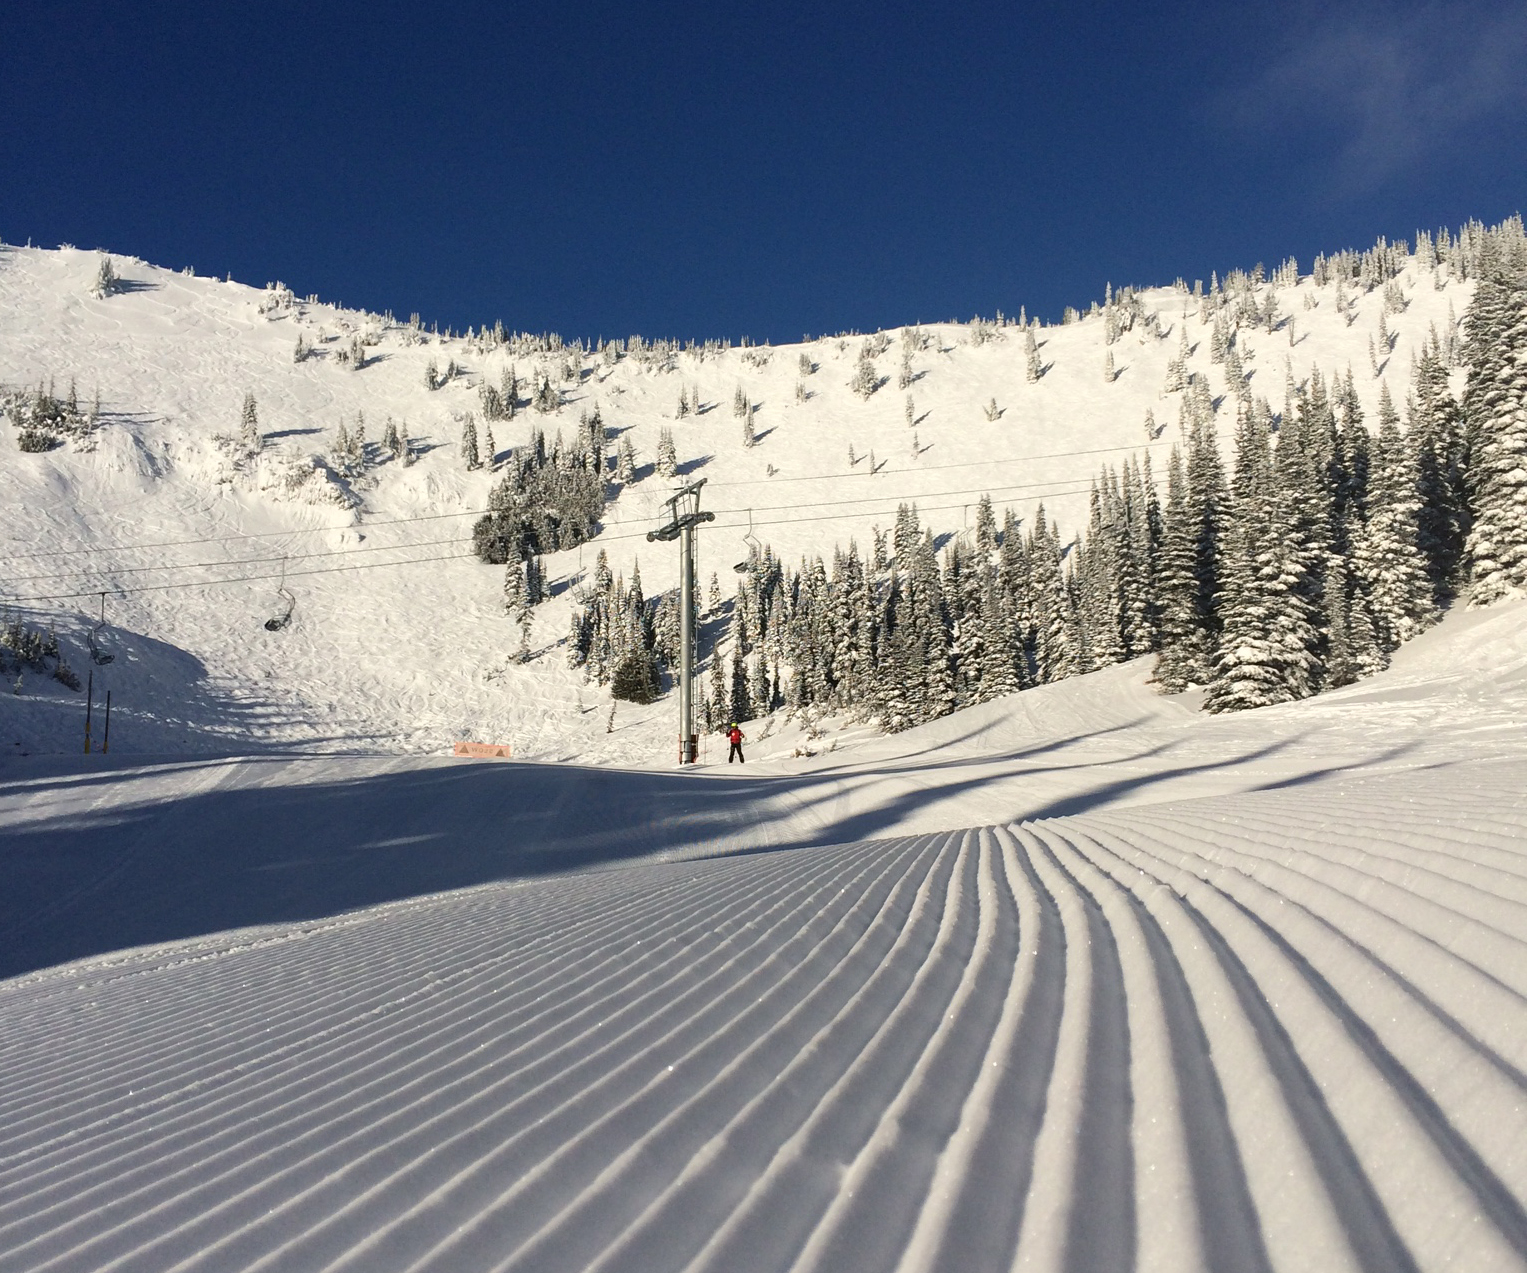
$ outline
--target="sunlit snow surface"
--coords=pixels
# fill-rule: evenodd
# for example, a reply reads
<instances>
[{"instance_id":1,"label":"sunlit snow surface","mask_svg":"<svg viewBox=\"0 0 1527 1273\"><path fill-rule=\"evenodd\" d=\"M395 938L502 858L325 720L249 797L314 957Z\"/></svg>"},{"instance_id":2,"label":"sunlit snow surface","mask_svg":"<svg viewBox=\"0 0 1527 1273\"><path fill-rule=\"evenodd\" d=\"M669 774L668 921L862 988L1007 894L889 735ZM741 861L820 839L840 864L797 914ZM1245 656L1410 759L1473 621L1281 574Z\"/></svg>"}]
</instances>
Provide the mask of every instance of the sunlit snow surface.
<instances>
[{"instance_id":1,"label":"sunlit snow surface","mask_svg":"<svg viewBox=\"0 0 1527 1273\"><path fill-rule=\"evenodd\" d=\"M508 359L386 331L359 373L331 355L373 320L318 304L261 312L262 291L118 260L126 291L92 299L95 254L0 248L0 382L103 393L95 450L23 455L0 428L0 585L9 597L108 591L97 689L115 692L111 755L82 755L83 697L30 673L0 714L0 1270L848 1270L1286 1271L1527 1269L1527 602L1452 615L1371 680L1306 702L1221 718L1153 692L1144 662L1021 693L887 739L849 722L749 724L748 766L674 773L672 700L616 710L563 659L572 585L597 549L554 557L524 665L493 571L456 544L495 477L462 468L457 420ZM1143 446L1146 409L1167 429L1152 447L1159 477L1178 411L1162 380L1186 326L1192 370L1225 391L1194 305L1166 289L1144 294L1166 336L1125 333L1105 384L1102 318L1042 331L1045 377L1030 385L1016 330L979 346L948 325L914 358L915 431L890 383L866 403L847 390L860 339L650 366L588 365L560 415L497 425L499 454L594 407L635 441L644 472L612 502L600 540L627 578L638 550L648 595L672 584L674 555L644 542L668 490L647 468L666 425L720 519L700 536L704 576L744 557L747 510L787 563L891 523L897 501L916 498L937 535L963 528L982 489L1029 518L1040 499L1074 532L1095 470ZM1297 330L1240 333L1253 391L1281 407L1285 372L1354 373L1371 421L1380 294L1354 295L1349 314L1307 279L1279 295ZM411 468L380 462L356 483L357 509L284 496L280 481L361 410L374 443L391 413L425 449ZM1411 355L1470 293L1410 268L1383 373L1402 402ZM301 577L291 627L266 632L276 580L124 593L130 587L445 555L451 560ZM26 605L84 672L98 597ZM236 432L243 393L256 394L267 445L255 471L234 471L213 435ZM457 762L438 754L459 736L511 743L525 764ZM758 446L745 451L728 403L739 385L758 406ZM431 394L422 369L451 358L468 374ZM717 407L674 421L681 384ZM797 404L800 352L817 364ZM321 355L293 363L299 330Z\"/></svg>"},{"instance_id":2,"label":"sunlit snow surface","mask_svg":"<svg viewBox=\"0 0 1527 1273\"><path fill-rule=\"evenodd\" d=\"M264 750L442 752L461 737L512 745L518 758L654 765L675 752L672 702L621 706L610 732L608 691L586 685L564 656L575 583L588 580L600 549L629 582L638 563L648 598L676 584L677 550L644 537L665 520L671 485L653 471L661 429L671 429L686 478L706 480L703 505L718 517L697 535L703 595L713 573L729 602L751 524L789 570L852 539L868 555L874 528L889 532L901 502L914 503L938 542L973 527L983 491L1028 530L1041 503L1067 540L1086 524L1089 487L1102 468L1147 452L1162 483L1184 394L1164 392L1169 364L1188 340L1188 368L1220 403L1216 418L1228 464L1236 405L1196 299L1162 287L1140 293L1158 336L1142 322L1108 346L1103 315L1038 330L1044 376L1029 383L1021 328L995 328L983 344L969 325L930 324L910 361L912 385L900 391L901 332L891 332L876 365L885 383L866 402L849 388L865 337L676 356L666 368L633 357L584 359L577 383L560 381L560 356L488 352L426 333L423 345L379 317L303 301L273 308L267 290L115 258L126 291L94 298L97 254L0 246L0 386L76 385L83 405L102 395L96 448L21 454L10 425L0 427L0 600L82 593L22 607L37 625L53 625L72 665L86 671L86 637L106 592L104 644L118 656L95 683L114 692L112 750L146 755ZM497 385L511 364L522 382L544 370L562 385L566 405L548 416L527 408L491 425L500 463L538 429L571 442L581 414L599 410L611 448L631 440L639 462L634 484L610 483L611 499L597 540L544 561L552 597L535 611L529 664L517 662L518 633L503 609L503 571L477 563L466 541L501 472L466 470L459 448L464 413L481 413L480 384ZM1352 291L1339 311L1335 284L1278 288L1279 311L1293 319L1272 332L1244 324L1235 336L1249 391L1282 410L1288 380L1347 375L1372 426L1383 384L1403 407L1416 352L1466 311L1473 285L1411 266L1398 278L1406 308L1385 314L1382 291ZM20 698L0 693L0 751L81 751L76 696L32 676ZM372 463L351 482L287 484L357 421L363 413ZM265 450L243 466L216 439L238 434L244 394L255 395ZM404 420L420 458L408 467L380 454L385 419ZM289 628L269 633L283 561L298 605ZM756 446L746 449L730 404L739 389L754 403ZM336 355L363 331L376 335L363 371L341 366ZM425 366L455 361L464 372L438 391L425 388ZM681 389L706 403L704 414L675 418ZM703 647L730 625L726 612L705 615ZM318 350L300 365L292 359L298 336Z\"/></svg>"},{"instance_id":3,"label":"sunlit snow surface","mask_svg":"<svg viewBox=\"0 0 1527 1273\"><path fill-rule=\"evenodd\" d=\"M1319 701L1231 718L1207 719L1151 695L1138 666L1035 691L832 757L690 773L354 758L177 762L110 770L83 762L8 761L0 771L6 881L0 1014L0 1269L804 1269L1501 1270L1527 1266L1527 816L1521 603L1455 618L1408 649L1390 673Z\"/></svg>"}]
</instances>

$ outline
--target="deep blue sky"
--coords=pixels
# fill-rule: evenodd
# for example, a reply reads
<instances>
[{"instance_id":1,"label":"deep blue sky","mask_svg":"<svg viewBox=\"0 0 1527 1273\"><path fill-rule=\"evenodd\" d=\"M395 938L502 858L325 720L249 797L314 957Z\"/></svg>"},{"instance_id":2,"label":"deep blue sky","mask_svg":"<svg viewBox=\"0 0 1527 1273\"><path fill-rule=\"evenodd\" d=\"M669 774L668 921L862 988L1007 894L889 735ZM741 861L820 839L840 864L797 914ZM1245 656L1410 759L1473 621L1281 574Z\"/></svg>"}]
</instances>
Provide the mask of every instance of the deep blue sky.
<instances>
[{"instance_id":1,"label":"deep blue sky","mask_svg":"<svg viewBox=\"0 0 1527 1273\"><path fill-rule=\"evenodd\" d=\"M1027 308L1047 319L1101 296L1105 281L1156 283L1317 253L1477 216L1491 222L1527 207L1527 7L1487 0L1434 5L1192 4L668 4L492 5L201 3L38 3L12 8L0 29L0 237L103 248L259 284L278 277L303 294L461 327L485 321L585 337L631 334L770 339Z\"/></svg>"}]
</instances>

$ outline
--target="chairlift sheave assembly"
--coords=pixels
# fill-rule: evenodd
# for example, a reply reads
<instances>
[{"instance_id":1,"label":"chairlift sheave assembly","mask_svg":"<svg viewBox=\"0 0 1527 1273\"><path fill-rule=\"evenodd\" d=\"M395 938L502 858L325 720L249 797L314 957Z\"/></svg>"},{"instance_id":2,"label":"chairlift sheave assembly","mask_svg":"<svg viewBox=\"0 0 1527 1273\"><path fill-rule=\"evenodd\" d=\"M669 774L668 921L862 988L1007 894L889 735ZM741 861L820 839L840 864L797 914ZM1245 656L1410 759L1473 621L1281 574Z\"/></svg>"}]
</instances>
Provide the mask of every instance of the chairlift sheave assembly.
<instances>
[{"instance_id":1,"label":"chairlift sheave assembly","mask_svg":"<svg viewBox=\"0 0 1527 1273\"><path fill-rule=\"evenodd\" d=\"M114 659L114 654L102 648L98 638L105 628L104 609L106 595L103 591L100 595L100 617L98 622L88 634L88 640L92 662L96 665L103 665L110 664Z\"/></svg>"},{"instance_id":2,"label":"chairlift sheave assembly","mask_svg":"<svg viewBox=\"0 0 1527 1273\"><path fill-rule=\"evenodd\" d=\"M283 557L278 595L282 609L280 613L267 619L264 626L267 631L276 632L283 630L290 622L295 609L295 596L285 585L286 559Z\"/></svg>"}]
</instances>

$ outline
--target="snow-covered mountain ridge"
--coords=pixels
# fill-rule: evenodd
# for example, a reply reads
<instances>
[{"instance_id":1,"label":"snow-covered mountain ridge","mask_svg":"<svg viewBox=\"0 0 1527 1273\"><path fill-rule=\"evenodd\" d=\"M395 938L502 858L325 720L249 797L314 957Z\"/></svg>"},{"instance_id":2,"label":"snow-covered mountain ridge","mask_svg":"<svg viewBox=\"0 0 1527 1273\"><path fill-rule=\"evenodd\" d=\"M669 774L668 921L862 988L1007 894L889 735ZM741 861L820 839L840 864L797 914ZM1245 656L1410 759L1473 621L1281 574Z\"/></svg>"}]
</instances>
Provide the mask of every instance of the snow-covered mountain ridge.
<instances>
[{"instance_id":1,"label":"snow-covered mountain ridge","mask_svg":"<svg viewBox=\"0 0 1527 1273\"><path fill-rule=\"evenodd\" d=\"M0 703L0 1031L0 1273L104 1269L977 1271L1527 1270L1527 837L1527 597L1449 610L1362 680L1254 711L1200 712L1216 686L1163 696L1152 655L1123 659L881 735L870 720L771 717L749 725L748 765L671 768L671 705L616 705L565 660L578 550L544 558L553 596L535 609L530 663L503 608L504 572L468 556L468 534L497 475L466 467L456 439L501 356L267 293L116 262L123 285L92 297L93 258L26 251L0 255L0 356L8 385L60 378L26 452L0 427L5 586L35 633L50 621L76 668L114 700L111 754L82 754L83 697L32 671ZM1303 500L1306 408L1280 420L1273 488L1262 408L1212 403L1222 377L1191 299L1165 288L1078 322L1036 333L1034 382L1022 328L950 326L911 340L919 456L847 462L910 432L890 385L856 396L848 381L899 375L900 334L786 350L599 351L564 381L563 440L597 401L612 450L634 438L644 466L666 428L721 521L701 534L707 573L750 560L739 504L784 552L828 556L915 498L947 564L962 560L965 504L986 488L1030 524L1041 492L996 487L1040 470L1067 538L1092 522L1090 474L1143 443L1143 414L1191 416L1189 454L1235 425L1234 506L1277 528L1274 489ZM1470 286L1409 259L1384 285L1336 299L1337 286L1280 285L1300 352L1343 394L1343 444L1384 381L1332 360L1367 318L1395 345L1430 306L1444 349ZM638 550L649 595L671 579L672 548L645 544L668 484L640 470L621 479L580 569L593 576L600 545L629 581ZM1248 315L1234 345L1254 386L1275 358L1265 285L1232 285ZM428 754L462 733L505 740L539 763L476 763ZM518 447L559 413L527 411L493 429ZM1258 579L1279 589L1301 562L1277 541ZM727 404L739 389L757 405L752 449ZM387 415L406 423L412 449L379 450ZM429 360L468 369L438 389L423 386Z\"/></svg>"},{"instance_id":2,"label":"snow-covered mountain ridge","mask_svg":"<svg viewBox=\"0 0 1527 1273\"><path fill-rule=\"evenodd\" d=\"M1227 442L1235 415L1203 300L1175 287L1132 292L1127 331L1112 308L1035 332L1041 375L1031 382L1025 327L987 323L926 326L910 344L898 330L872 345L878 389L864 398L852 386L868 338L825 338L802 346L596 351L449 339L377 317L114 257L116 290L95 296L96 253L0 248L0 382L22 391L45 380L101 407L91 443L34 454L0 446L0 486L8 516L2 588L34 621L55 625L77 671L105 591L108 642L123 656L98 674L115 695L114 746L154 751L262 745L434 751L465 735L512 743L520 756L651 761L667 753L668 704L619 706L611 732L608 695L564 663L572 584L587 578L600 547L628 579L638 560L648 596L674 584L675 553L644 541L672 487L652 471L662 429L671 429L681 472L707 481L705 503L719 518L701 534L701 578L717 573L729 595L732 563L747 558L749 527L787 563L890 529L899 503L916 501L924 523L941 539L971 528L983 492L1028 523L1040 503L1068 536L1084 524L1090 483L1102 466L1150 452L1160 477L1193 376L1221 401L1215 424ZM464 542L495 476L464 467L461 417L482 410L480 387L500 384L509 366L529 386L548 376L562 392L560 409L489 422L499 458L541 429L572 438L580 415L598 409L614 451L625 440L636 449L635 481L616 484L597 540L546 560L551 599L534 614L530 664L516 661L517 636L502 607L502 573L472 560ZM1250 289L1260 307L1277 296L1273 323L1240 327L1235 341L1249 392L1281 406L1287 377L1352 375L1370 418L1383 383L1403 402L1412 360L1432 335L1452 341L1473 283L1411 257L1393 281L1401 297L1281 274ZM77 727L57 688L32 680L5 701L14 746L74 751ZM336 428L353 429L364 418L368 461L348 474L329 455ZM252 461L239 458L240 404L252 393L265 449ZM389 418L405 426L417 461L405 466L375 444ZM291 626L267 633L283 571L298 602ZM732 403L740 390L752 405L755 445L747 448ZM426 388L427 367L459 369L441 389ZM702 413L676 416L679 397L698 398Z\"/></svg>"}]
</instances>

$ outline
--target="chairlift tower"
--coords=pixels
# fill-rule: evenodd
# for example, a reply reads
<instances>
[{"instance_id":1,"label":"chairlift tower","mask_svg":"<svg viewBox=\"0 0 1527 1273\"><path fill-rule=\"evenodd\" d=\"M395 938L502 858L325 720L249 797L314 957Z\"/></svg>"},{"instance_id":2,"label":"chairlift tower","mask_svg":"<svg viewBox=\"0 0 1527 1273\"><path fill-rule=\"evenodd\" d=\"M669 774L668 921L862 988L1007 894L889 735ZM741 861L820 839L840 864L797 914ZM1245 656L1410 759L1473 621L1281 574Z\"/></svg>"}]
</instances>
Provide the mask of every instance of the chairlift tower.
<instances>
[{"instance_id":1,"label":"chairlift tower","mask_svg":"<svg viewBox=\"0 0 1527 1273\"><path fill-rule=\"evenodd\" d=\"M694 677L695 634L694 626L695 604L693 531L697 525L714 520L714 513L699 510L700 492L707 479L703 478L678 490L664 505L670 512L670 523L646 535L649 542L678 540L680 547L680 656L679 689L680 728L679 737L679 764L694 763L698 757L698 737L694 727L693 681Z\"/></svg>"}]
</instances>

